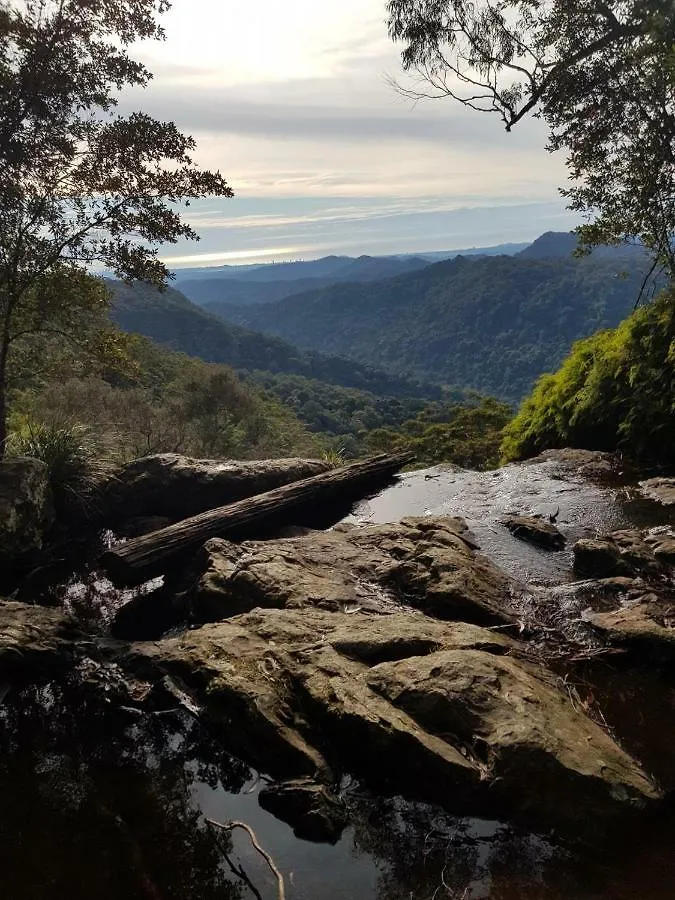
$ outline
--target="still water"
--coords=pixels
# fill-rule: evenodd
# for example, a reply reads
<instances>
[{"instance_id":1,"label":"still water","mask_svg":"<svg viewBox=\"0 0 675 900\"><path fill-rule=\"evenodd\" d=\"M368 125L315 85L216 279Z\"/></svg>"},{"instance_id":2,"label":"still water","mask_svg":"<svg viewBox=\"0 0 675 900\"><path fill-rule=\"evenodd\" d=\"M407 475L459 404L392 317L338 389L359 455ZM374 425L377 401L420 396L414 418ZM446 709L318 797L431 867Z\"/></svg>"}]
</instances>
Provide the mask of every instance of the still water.
<instances>
[{"instance_id":1,"label":"still water","mask_svg":"<svg viewBox=\"0 0 675 900\"><path fill-rule=\"evenodd\" d=\"M675 880L675 819L666 808L657 821L636 824L603 845L578 847L551 836L518 833L503 823L455 817L433 807L392 798L375 798L357 784L344 777L341 791L353 823L335 846L298 841L290 828L258 807L256 794L263 779L227 754L204 728L184 713L159 711L148 715L117 709L90 696L80 685L55 685L8 693L0 710L1 757L0 764L0 862L4 896L12 900L176 898L187 900L277 900L277 882L243 831L223 835L205 819L246 821L283 874L287 900L438 900L442 898L572 900L672 899ZM252 887L233 873L231 867L244 869Z\"/></svg>"}]
</instances>

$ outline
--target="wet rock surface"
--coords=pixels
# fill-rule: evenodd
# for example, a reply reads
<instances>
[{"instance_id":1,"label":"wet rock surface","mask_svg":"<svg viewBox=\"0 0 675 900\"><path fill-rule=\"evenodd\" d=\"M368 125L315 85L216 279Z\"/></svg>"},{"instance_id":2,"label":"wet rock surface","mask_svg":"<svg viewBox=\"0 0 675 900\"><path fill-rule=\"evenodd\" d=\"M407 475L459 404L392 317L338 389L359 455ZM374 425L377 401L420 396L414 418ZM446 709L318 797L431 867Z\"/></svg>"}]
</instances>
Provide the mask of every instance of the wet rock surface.
<instances>
[{"instance_id":1,"label":"wet rock surface","mask_svg":"<svg viewBox=\"0 0 675 900\"><path fill-rule=\"evenodd\" d=\"M584 577L598 577L605 578L617 576L634 576L638 574L657 575L663 570L660 560L656 558L654 546L646 541L641 533L633 530L616 531L609 535L592 539L582 539L574 545L574 568L576 573Z\"/></svg>"},{"instance_id":2,"label":"wet rock surface","mask_svg":"<svg viewBox=\"0 0 675 900\"><path fill-rule=\"evenodd\" d=\"M51 493L46 464L35 459L17 458L0 461L0 578L2 568L22 564L42 549L46 532L53 522L54 516Z\"/></svg>"},{"instance_id":3,"label":"wet rock surface","mask_svg":"<svg viewBox=\"0 0 675 900\"><path fill-rule=\"evenodd\" d=\"M641 481L639 485L642 495L648 499L655 501L665 506L675 506L675 478L657 477Z\"/></svg>"},{"instance_id":4,"label":"wet rock surface","mask_svg":"<svg viewBox=\"0 0 675 900\"><path fill-rule=\"evenodd\" d=\"M623 529L638 528L663 522L653 503L643 500L634 488L626 485L620 464L610 455L577 450L549 451L531 460L486 472L474 472L440 465L421 473L410 473L400 478L395 486L355 506L351 520L363 524L397 522L407 516L422 514L461 517L467 524L482 552L506 573L526 583L546 586L574 580L572 550L575 541ZM511 515L538 517L545 521L555 515L555 525L567 541L566 550L554 554L515 539L501 523L504 518Z\"/></svg>"},{"instance_id":5,"label":"wet rock surface","mask_svg":"<svg viewBox=\"0 0 675 900\"><path fill-rule=\"evenodd\" d=\"M504 518L501 523L516 537L541 548L556 551L565 548L565 537L551 521L547 522L540 518L529 516L518 516L512 515ZM557 514L553 513L549 518L554 519Z\"/></svg>"},{"instance_id":6,"label":"wet rock surface","mask_svg":"<svg viewBox=\"0 0 675 900\"><path fill-rule=\"evenodd\" d=\"M321 460L291 458L287 459L250 461L193 459L175 454L161 454L135 460L116 472L108 487L102 502L109 515L120 520L160 517L175 521L273 489L329 470L331 465ZM138 526L138 520L131 527Z\"/></svg>"}]
</instances>

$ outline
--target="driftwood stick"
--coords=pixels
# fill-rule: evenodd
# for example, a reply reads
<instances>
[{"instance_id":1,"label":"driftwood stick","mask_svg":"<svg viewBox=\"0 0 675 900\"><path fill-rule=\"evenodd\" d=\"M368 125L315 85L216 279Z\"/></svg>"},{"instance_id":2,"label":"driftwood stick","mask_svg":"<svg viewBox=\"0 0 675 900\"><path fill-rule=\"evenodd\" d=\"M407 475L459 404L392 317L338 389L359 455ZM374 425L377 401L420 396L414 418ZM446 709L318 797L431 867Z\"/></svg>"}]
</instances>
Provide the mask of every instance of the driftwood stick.
<instances>
[{"instance_id":1,"label":"driftwood stick","mask_svg":"<svg viewBox=\"0 0 675 900\"><path fill-rule=\"evenodd\" d=\"M124 543L105 553L101 559L102 569L117 586L134 586L168 571L177 560L196 550L212 537L223 537L236 540L263 532L266 528L298 523L296 519L310 516L323 507L328 508L363 497L372 488L380 485L414 458L414 454L406 453L394 455L381 455L286 485L248 499L217 508Z\"/></svg>"},{"instance_id":2,"label":"driftwood stick","mask_svg":"<svg viewBox=\"0 0 675 900\"><path fill-rule=\"evenodd\" d=\"M205 820L213 826L226 831L231 831L237 828L245 830L249 836L252 844L255 849L266 861L270 869L277 879L278 891L278 900L286 900L285 885L283 876L276 865L273 859L261 846L253 829L245 823L240 821L232 821L225 824L212 819Z\"/></svg>"}]
</instances>

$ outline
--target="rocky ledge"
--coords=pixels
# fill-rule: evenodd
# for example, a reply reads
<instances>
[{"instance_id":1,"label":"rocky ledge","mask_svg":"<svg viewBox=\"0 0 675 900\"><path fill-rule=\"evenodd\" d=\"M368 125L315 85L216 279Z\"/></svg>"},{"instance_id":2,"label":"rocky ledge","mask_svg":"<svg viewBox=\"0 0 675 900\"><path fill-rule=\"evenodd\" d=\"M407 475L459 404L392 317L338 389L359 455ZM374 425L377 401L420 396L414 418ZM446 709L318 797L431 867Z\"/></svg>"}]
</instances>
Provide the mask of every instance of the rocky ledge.
<instances>
[{"instance_id":1,"label":"rocky ledge","mask_svg":"<svg viewBox=\"0 0 675 900\"><path fill-rule=\"evenodd\" d=\"M309 532L293 538L235 544L220 540L208 541L190 600L194 616L210 622L176 637L136 644L122 654L122 664L146 678L157 671L176 680L223 737L230 750L280 780L306 778L315 788L280 788L271 805L282 816L290 797L301 795L328 835L325 816L318 816L314 791L325 791L342 771L352 771L390 791L437 801L456 811L488 811L550 826L562 823L576 828L654 803L661 792L634 760L575 703L564 682L536 657L530 645L507 635L518 619L514 604L522 588L481 555L461 518L407 518L398 524L367 526L342 525L330 532Z\"/></svg>"},{"instance_id":2,"label":"rocky ledge","mask_svg":"<svg viewBox=\"0 0 675 900\"><path fill-rule=\"evenodd\" d=\"M171 697L205 721L229 751L277 780L260 793L260 804L292 824L299 835L334 841L347 821L335 789L344 773L354 773L380 791L439 802L452 811L520 821L534 827L583 836L658 803L662 789L593 712L593 700L582 701L555 653L566 640L556 615L571 617L597 638L591 652L620 651L621 660L645 659L647 646L658 663L674 658L669 605L675 538L668 528L632 530L627 527L603 534L576 521L590 502L615 496L609 488L587 487L574 464L601 480L615 476L607 458L570 454L562 475L555 477L553 458L489 474L450 472L445 486L456 509L464 501L466 483L484 487L470 498L471 527L458 515L403 516L397 523L341 524L327 532L292 528L287 537L237 543L211 539L183 573L149 601L151 619L169 603L174 631L156 640L133 640L135 605L126 607L125 641L94 637L78 642L73 623L59 612L13 603L0 603L0 674L4 680L32 668L39 678L56 659L92 657L139 684L170 685ZM573 540L578 582L572 584L572 554L541 549L542 502L532 489L535 484L559 487L548 518L561 518L561 535ZM503 524L507 506L524 510L514 525L534 529L537 548L516 540ZM529 584L520 558L552 578L567 565L567 581ZM423 489L439 494L441 474L434 473ZM612 507L606 520L624 522L621 510ZM508 573L500 562L509 551L515 560ZM520 477L526 485L527 506L518 496ZM403 478L396 502L407 503ZM561 541L545 526L546 541Z\"/></svg>"},{"instance_id":3,"label":"rocky ledge","mask_svg":"<svg viewBox=\"0 0 675 900\"><path fill-rule=\"evenodd\" d=\"M119 469L110 480L102 499L107 518L125 523L133 532L137 517L162 517L164 522L155 521L155 526L189 517L329 470L330 464L322 460L297 458L247 461L194 459L175 454L160 454L136 460Z\"/></svg>"}]
</instances>

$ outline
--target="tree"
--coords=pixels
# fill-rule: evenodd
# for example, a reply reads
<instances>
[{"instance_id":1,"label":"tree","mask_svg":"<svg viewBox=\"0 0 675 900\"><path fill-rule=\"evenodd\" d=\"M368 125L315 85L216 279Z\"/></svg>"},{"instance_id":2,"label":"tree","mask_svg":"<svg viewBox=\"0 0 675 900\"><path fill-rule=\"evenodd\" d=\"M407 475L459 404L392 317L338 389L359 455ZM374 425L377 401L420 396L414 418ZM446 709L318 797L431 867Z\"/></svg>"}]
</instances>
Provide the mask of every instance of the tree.
<instances>
[{"instance_id":1,"label":"tree","mask_svg":"<svg viewBox=\"0 0 675 900\"><path fill-rule=\"evenodd\" d=\"M134 40L164 37L156 18L171 6L165 0L0 0L0 459L4 451L7 434L7 375L10 355L18 341L52 330L66 338L76 337L85 316L107 305L102 283L85 274L97 263L124 279L163 284L170 274L157 256L161 243L199 238L176 209L194 198L211 195L231 197L231 190L218 172L200 171L190 158L196 144L172 123L158 121L143 113L121 116L116 111L118 92L126 87L147 85L152 75L128 54Z\"/></svg>"},{"instance_id":2,"label":"tree","mask_svg":"<svg viewBox=\"0 0 675 900\"><path fill-rule=\"evenodd\" d=\"M675 275L675 25L675 5L669 0L426 0L388 0L390 37L406 45L402 53L403 69L417 73L425 87L403 90L414 96L450 97L474 110L497 114L509 131L529 113L545 119L550 131L548 150L566 150L571 186L562 190L571 208L583 214L588 223L577 230L583 247L639 239L654 255L654 269L661 265L671 280Z\"/></svg>"}]
</instances>

